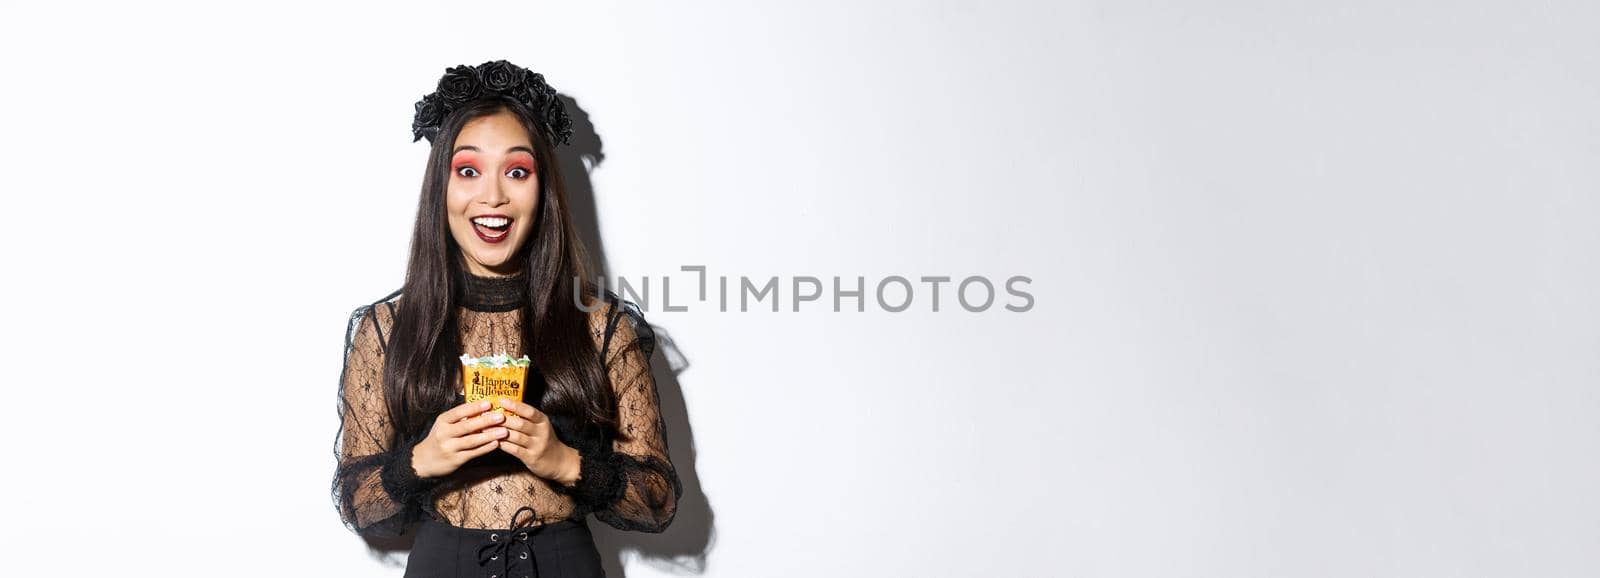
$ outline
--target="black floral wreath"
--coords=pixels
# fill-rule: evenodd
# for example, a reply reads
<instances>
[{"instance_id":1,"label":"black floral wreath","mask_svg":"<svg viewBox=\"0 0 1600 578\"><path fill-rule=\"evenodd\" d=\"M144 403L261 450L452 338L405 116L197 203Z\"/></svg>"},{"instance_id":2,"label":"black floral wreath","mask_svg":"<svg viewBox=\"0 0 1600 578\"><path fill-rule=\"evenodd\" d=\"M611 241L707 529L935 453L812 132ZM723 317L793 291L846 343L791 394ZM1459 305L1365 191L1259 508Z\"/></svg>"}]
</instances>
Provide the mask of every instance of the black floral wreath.
<instances>
[{"instance_id":1,"label":"black floral wreath","mask_svg":"<svg viewBox=\"0 0 1600 578\"><path fill-rule=\"evenodd\" d=\"M544 76L501 59L476 66L461 65L448 68L439 81L436 91L425 96L416 103L412 129L414 137L413 142L426 137L431 144L440 129L443 119L453 111L476 99L496 95L508 95L528 108L541 120L547 133L554 142L565 144L570 142L572 122L555 90L546 84Z\"/></svg>"}]
</instances>

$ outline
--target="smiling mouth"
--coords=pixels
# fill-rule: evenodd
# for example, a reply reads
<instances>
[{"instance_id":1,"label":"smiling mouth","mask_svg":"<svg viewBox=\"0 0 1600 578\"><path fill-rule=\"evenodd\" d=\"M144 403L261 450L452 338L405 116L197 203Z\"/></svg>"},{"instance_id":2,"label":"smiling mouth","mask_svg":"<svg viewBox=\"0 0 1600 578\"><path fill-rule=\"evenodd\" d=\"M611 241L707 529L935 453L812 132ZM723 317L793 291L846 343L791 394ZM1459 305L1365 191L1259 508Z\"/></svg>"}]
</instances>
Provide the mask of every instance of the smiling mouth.
<instances>
[{"instance_id":1,"label":"smiling mouth","mask_svg":"<svg viewBox=\"0 0 1600 578\"><path fill-rule=\"evenodd\" d=\"M504 240L508 235L512 220L508 217L498 216L490 217L476 217L471 220L475 232L483 241L490 243L497 243Z\"/></svg>"}]
</instances>

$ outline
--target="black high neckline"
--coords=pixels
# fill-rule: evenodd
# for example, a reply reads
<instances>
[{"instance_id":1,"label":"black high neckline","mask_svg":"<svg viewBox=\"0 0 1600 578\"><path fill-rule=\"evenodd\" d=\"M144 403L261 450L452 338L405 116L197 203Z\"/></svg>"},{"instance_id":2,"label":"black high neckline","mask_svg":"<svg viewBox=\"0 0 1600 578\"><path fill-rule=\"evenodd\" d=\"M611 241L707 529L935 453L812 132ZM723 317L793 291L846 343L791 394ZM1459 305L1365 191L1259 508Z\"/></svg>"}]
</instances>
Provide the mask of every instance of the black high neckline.
<instances>
[{"instance_id":1,"label":"black high neckline","mask_svg":"<svg viewBox=\"0 0 1600 578\"><path fill-rule=\"evenodd\" d=\"M527 276L522 272L509 276L485 277L463 270L459 276L462 292L461 305L470 310L484 312L499 312L510 311L518 308L527 300Z\"/></svg>"}]
</instances>

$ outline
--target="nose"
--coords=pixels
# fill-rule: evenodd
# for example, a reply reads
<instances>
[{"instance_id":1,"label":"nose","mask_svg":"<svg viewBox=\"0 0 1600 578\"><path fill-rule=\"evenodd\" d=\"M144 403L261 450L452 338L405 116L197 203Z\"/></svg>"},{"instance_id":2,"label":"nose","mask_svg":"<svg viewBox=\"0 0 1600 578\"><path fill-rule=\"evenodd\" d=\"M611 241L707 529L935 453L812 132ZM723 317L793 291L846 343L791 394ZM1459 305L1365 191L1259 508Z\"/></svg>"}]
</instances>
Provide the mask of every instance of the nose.
<instances>
[{"instance_id":1,"label":"nose","mask_svg":"<svg viewBox=\"0 0 1600 578\"><path fill-rule=\"evenodd\" d=\"M497 206L505 204L509 201L509 197L504 189L505 185L503 179L495 178L492 185L488 187L486 200L492 206Z\"/></svg>"}]
</instances>

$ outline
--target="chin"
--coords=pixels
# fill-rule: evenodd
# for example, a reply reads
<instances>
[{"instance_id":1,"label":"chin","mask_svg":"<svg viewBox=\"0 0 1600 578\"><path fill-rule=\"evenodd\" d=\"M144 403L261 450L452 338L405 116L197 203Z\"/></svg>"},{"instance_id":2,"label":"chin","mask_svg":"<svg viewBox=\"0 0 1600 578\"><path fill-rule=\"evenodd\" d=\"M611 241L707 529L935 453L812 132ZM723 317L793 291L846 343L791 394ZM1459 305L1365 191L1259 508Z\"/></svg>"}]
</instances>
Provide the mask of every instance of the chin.
<instances>
[{"instance_id":1,"label":"chin","mask_svg":"<svg viewBox=\"0 0 1600 578\"><path fill-rule=\"evenodd\" d=\"M494 269L505 267L516 268L517 263L513 262L517 255L517 251L508 248L503 250L496 250L492 252L476 252L471 254L473 259L487 268Z\"/></svg>"},{"instance_id":2,"label":"chin","mask_svg":"<svg viewBox=\"0 0 1600 578\"><path fill-rule=\"evenodd\" d=\"M508 265L510 263L510 259L504 258L489 258L485 256L479 256L476 260L486 268L495 269L501 268Z\"/></svg>"}]
</instances>

